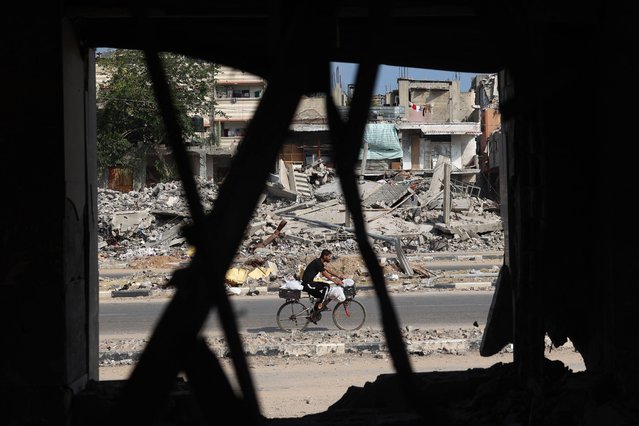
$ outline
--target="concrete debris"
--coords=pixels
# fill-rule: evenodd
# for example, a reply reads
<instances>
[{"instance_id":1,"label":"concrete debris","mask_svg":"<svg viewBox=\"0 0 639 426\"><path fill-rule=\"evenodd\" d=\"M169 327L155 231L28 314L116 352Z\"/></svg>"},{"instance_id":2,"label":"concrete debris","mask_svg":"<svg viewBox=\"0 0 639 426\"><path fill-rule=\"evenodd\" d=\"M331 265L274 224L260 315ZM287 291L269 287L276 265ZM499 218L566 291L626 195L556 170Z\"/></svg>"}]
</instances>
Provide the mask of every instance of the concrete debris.
<instances>
[{"instance_id":1,"label":"concrete debris","mask_svg":"<svg viewBox=\"0 0 639 426\"><path fill-rule=\"evenodd\" d=\"M314 356L329 355L338 351L345 353L362 353L385 354L388 350L383 332L366 328L354 332L342 331L326 331L319 333L308 332L283 334L279 333L247 333L240 336L246 356ZM477 350L483 336L482 327L475 326L452 329L421 329L405 327L400 330L404 342L409 353L416 356L448 355L459 355ZM147 343L147 339L135 338L110 338L99 340L99 366L116 365L131 365L137 362ZM207 344L219 358L230 357L230 352L225 338L221 336L211 336L206 338ZM545 336L545 353L548 354L553 351L575 351L571 340L559 347L554 347L548 336ZM500 353L512 353L512 345L507 345Z\"/></svg>"},{"instance_id":2,"label":"concrete debris","mask_svg":"<svg viewBox=\"0 0 639 426\"><path fill-rule=\"evenodd\" d=\"M111 296L115 298L116 297L136 297L149 296L150 292L150 290L145 290L141 289L139 290L115 290L111 292Z\"/></svg>"},{"instance_id":3,"label":"concrete debris","mask_svg":"<svg viewBox=\"0 0 639 426\"><path fill-rule=\"evenodd\" d=\"M302 169L302 170L307 176L309 181L313 188L318 188L327 184L334 180L336 175L335 170L331 168L326 166L321 159Z\"/></svg>"},{"instance_id":4,"label":"concrete debris","mask_svg":"<svg viewBox=\"0 0 639 426\"><path fill-rule=\"evenodd\" d=\"M388 184L382 185L374 192L364 199L362 201L362 205L366 207L385 208L389 208L395 205L396 202L405 195L411 183L405 182L398 183L390 182Z\"/></svg>"},{"instance_id":5,"label":"concrete debris","mask_svg":"<svg viewBox=\"0 0 639 426\"><path fill-rule=\"evenodd\" d=\"M383 332L366 328L354 332L340 331L327 331L320 333L305 332L301 333L250 333L240 335L246 356L304 356L309 355L316 356L327 355L338 351L342 353L386 353L388 349ZM424 330L402 328L401 334L412 355L425 356L440 354L461 354L478 345L482 337L482 328L433 329ZM99 350L100 356L99 361L101 366L108 365L122 365L133 364L137 362L147 342L145 339L130 338L100 339ZM211 336L206 338L208 346L221 358L230 356L226 339L221 336Z\"/></svg>"},{"instance_id":6,"label":"concrete debris","mask_svg":"<svg viewBox=\"0 0 639 426\"><path fill-rule=\"evenodd\" d=\"M386 259L384 265L386 274L416 274L425 277L431 272L418 267L414 271L406 259L437 252L484 251L504 251L504 235L498 204L491 200L477 196L472 185L455 184L451 191L453 208L446 226L441 207L441 182L438 177L436 185L431 185L431 177L415 176L406 171L399 171L380 180L362 180L359 184L362 207L370 242L377 253ZM344 203L340 184L333 170L318 162L311 167L296 170L296 174L304 173L313 189L313 199L298 195L294 198L274 196L268 189L256 208L232 268L247 270L245 279L232 279L236 286L255 286L260 280L266 282L293 277L298 265L305 264L318 255L321 249L328 248L338 257L358 259L349 272L365 270L350 223L350 214ZM101 262L128 263L150 256L171 256L187 265L194 252L182 231L190 224L190 216L181 183L177 181L158 184L141 190L124 193L107 189L98 189L98 248ZM209 181L196 179L202 203L207 213L213 209L218 193L218 186ZM241 263L256 256L262 257L269 266L253 265L249 268Z\"/></svg>"}]
</instances>

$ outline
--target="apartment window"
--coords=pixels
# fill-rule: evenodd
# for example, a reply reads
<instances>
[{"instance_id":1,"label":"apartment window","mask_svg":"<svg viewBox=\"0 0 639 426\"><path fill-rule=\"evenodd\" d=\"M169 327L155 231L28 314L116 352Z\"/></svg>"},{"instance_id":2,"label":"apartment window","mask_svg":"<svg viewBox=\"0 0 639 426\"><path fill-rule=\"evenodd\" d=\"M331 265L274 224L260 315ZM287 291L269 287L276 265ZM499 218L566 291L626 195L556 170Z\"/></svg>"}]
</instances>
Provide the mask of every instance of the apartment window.
<instances>
[{"instance_id":1,"label":"apartment window","mask_svg":"<svg viewBox=\"0 0 639 426\"><path fill-rule=\"evenodd\" d=\"M233 92L233 97L238 98L249 98L250 96L250 90L248 89L234 89Z\"/></svg>"},{"instance_id":2,"label":"apartment window","mask_svg":"<svg viewBox=\"0 0 639 426\"><path fill-rule=\"evenodd\" d=\"M199 116L192 116L191 119L193 127L194 132L204 132L204 121L203 117Z\"/></svg>"},{"instance_id":3,"label":"apartment window","mask_svg":"<svg viewBox=\"0 0 639 426\"><path fill-rule=\"evenodd\" d=\"M243 128L227 128L223 129L223 136L226 137L243 137L245 134L245 129Z\"/></svg>"},{"instance_id":4,"label":"apartment window","mask_svg":"<svg viewBox=\"0 0 639 426\"><path fill-rule=\"evenodd\" d=\"M233 91L231 87L232 86L223 86L217 88L217 97L220 98L227 98L232 96Z\"/></svg>"}]
</instances>

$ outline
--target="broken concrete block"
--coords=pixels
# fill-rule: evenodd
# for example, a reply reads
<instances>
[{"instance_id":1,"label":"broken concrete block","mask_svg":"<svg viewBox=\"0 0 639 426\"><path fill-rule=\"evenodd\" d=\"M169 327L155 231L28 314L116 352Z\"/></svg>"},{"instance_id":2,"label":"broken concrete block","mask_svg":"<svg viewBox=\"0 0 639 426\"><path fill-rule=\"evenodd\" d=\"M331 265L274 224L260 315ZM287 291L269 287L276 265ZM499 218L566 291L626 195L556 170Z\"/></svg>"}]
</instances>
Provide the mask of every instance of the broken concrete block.
<instances>
[{"instance_id":1,"label":"broken concrete block","mask_svg":"<svg viewBox=\"0 0 639 426\"><path fill-rule=\"evenodd\" d=\"M274 211L273 214L278 215L291 212L295 210L308 208L315 205L317 202L316 200L312 200L305 203L299 203L280 209Z\"/></svg>"},{"instance_id":2,"label":"broken concrete block","mask_svg":"<svg viewBox=\"0 0 639 426\"><path fill-rule=\"evenodd\" d=\"M472 200L469 198L456 198L452 200L452 210L455 211L469 211L472 206Z\"/></svg>"},{"instance_id":3,"label":"broken concrete block","mask_svg":"<svg viewBox=\"0 0 639 426\"><path fill-rule=\"evenodd\" d=\"M114 213L111 219L111 222L113 229L118 229L121 234L129 231L133 231L139 229L144 229L148 227L153 223L154 217L147 211L126 211L122 212L118 212Z\"/></svg>"},{"instance_id":4,"label":"broken concrete block","mask_svg":"<svg viewBox=\"0 0 639 426\"><path fill-rule=\"evenodd\" d=\"M142 289L140 290L115 290L111 292L111 296L115 298L116 297L136 297L147 296L150 294L150 290L146 290Z\"/></svg>"},{"instance_id":5,"label":"broken concrete block","mask_svg":"<svg viewBox=\"0 0 639 426\"><path fill-rule=\"evenodd\" d=\"M283 237L287 240L288 240L300 243L306 245L314 245L314 241L297 236L288 234L281 234L281 237Z\"/></svg>"},{"instance_id":6,"label":"broken concrete block","mask_svg":"<svg viewBox=\"0 0 639 426\"><path fill-rule=\"evenodd\" d=\"M271 275L277 275L279 272L277 265L273 262L272 261L268 261L264 264L267 268L271 269Z\"/></svg>"},{"instance_id":7,"label":"broken concrete block","mask_svg":"<svg viewBox=\"0 0 639 426\"><path fill-rule=\"evenodd\" d=\"M168 245L171 247L176 246L182 245L186 240L187 239L182 237L180 238L176 238L170 241Z\"/></svg>"},{"instance_id":8,"label":"broken concrete block","mask_svg":"<svg viewBox=\"0 0 639 426\"><path fill-rule=\"evenodd\" d=\"M254 222L249 224L247 230L247 235L250 236L254 235L257 231L262 230L263 227L266 226L266 221L261 221L257 222Z\"/></svg>"}]
</instances>

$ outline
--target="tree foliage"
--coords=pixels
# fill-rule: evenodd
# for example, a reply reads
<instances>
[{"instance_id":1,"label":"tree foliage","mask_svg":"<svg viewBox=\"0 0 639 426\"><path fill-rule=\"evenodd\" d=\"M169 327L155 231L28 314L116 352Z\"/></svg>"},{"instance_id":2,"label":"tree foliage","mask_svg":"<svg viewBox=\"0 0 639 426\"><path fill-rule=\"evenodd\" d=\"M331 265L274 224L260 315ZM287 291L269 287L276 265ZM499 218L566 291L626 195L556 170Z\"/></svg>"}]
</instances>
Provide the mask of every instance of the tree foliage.
<instances>
[{"instance_id":1,"label":"tree foliage","mask_svg":"<svg viewBox=\"0 0 639 426\"><path fill-rule=\"evenodd\" d=\"M98 112L97 117L97 143L98 167L102 170L114 166L131 170L138 166L148 153L157 151L159 146L167 143L167 133L155 97L143 52L123 49L116 49L107 52L96 59L96 63L108 78L97 89ZM161 53L160 57L172 95L175 109L186 140L194 137L194 127L191 117L198 115L204 117L209 116L214 107L213 92L218 65L169 53ZM164 173L171 173L164 163Z\"/></svg>"}]
</instances>

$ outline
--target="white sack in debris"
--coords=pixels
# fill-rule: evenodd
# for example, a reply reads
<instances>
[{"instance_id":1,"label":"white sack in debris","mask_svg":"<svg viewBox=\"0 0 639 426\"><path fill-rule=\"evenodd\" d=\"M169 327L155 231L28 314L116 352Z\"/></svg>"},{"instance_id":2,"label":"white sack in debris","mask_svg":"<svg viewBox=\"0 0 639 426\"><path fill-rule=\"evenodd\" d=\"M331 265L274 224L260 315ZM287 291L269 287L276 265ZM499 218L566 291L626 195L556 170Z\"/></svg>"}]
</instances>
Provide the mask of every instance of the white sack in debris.
<instances>
[{"instance_id":1,"label":"white sack in debris","mask_svg":"<svg viewBox=\"0 0 639 426\"><path fill-rule=\"evenodd\" d=\"M232 287L227 285L226 287L226 291L227 295L237 295L241 294L241 289L237 287Z\"/></svg>"}]
</instances>

